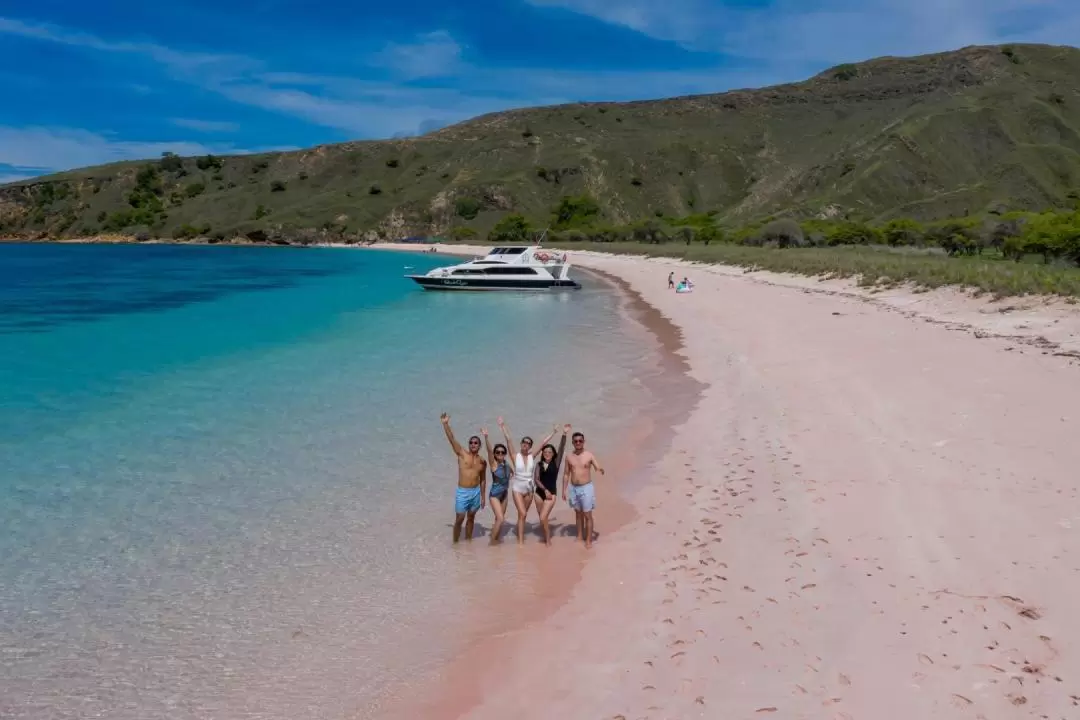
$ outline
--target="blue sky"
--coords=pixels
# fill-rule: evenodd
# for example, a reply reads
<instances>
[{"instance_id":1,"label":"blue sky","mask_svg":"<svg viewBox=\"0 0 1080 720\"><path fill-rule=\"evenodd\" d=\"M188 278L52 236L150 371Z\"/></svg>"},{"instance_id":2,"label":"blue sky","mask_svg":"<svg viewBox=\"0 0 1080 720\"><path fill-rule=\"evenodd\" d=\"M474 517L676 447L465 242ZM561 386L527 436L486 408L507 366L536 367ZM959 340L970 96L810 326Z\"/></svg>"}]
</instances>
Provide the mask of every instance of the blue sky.
<instances>
[{"instance_id":1,"label":"blue sky","mask_svg":"<svg viewBox=\"0 0 1080 720\"><path fill-rule=\"evenodd\" d=\"M414 134L498 109L582 100L625 100L719 91L802 79L831 65L883 55L910 55L984 43L1025 41L1080 45L1080 3L1076 0L561 0L400 0L386 3L196 0L150 3L120 0L81 4L65 0L3 0L0 11L0 182L84 165L177 152L183 154L240 152L299 147L345 140Z\"/></svg>"}]
</instances>

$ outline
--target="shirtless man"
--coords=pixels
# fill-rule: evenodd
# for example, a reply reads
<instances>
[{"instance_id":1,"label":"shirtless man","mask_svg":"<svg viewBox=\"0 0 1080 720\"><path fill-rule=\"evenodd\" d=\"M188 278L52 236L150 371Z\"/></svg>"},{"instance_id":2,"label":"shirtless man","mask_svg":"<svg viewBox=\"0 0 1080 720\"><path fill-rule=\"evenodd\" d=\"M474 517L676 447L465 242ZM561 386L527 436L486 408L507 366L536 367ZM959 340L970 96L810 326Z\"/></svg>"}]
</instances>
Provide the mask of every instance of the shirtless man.
<instances>
[{"instance_id":1,"label":"shirtless man","mask_svg":"<svg viewBox=\"0 0 1080 720\"><path fill-rule=\"evenodd\" d=\"M458 460L458 484L455 503L455 520L453 528L453 542L457 543L460 537L463 521L465 525L465 538L470 541L473 536L475 513L485 507L486 461L480 456L481 442L479 437L473 435L468 442L468 450L464 449L456 440L450 427L448 414L443 413L440 417L447 438Z\"/></svg>"},{"instance_id":2,"label":"shirtless man","mask_svg":"<svg viewBox=\"0 0 1080 720\"><path fill-rule=\"evenodd\" d=\"M585 449L585 439L583 433L575 432L572 436L572 451L566 458L567 470L564 474L562 496L575 511L578 540L584 539L586 548L591 548L593 535L593 511L595 507L595 491L590 471L594 468L601 474L606 473L593 453ZM570 485L570 492L568 497L568 485Z\"/></svg>"}]
</instances>

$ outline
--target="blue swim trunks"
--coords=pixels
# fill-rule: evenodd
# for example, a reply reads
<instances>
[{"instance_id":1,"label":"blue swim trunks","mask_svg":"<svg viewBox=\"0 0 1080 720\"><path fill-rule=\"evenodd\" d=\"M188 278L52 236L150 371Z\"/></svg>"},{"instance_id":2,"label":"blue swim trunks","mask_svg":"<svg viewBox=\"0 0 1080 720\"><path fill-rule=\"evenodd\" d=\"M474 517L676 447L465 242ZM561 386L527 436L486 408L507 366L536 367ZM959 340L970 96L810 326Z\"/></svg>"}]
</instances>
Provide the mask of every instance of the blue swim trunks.
<instances>
[{"instance_id":1,"label":"blue swim trunks","mask_svg":"<svg viewBox=\"0 0 1080 720\"><path fill-rule=\"evenodd\" d=\"M481 502L481 488L479 486L471 488L464 488L460 487L456 488L455 509L456 514L474 513L480 510Z\"/></svg>"},{"instance_id":2,"label":"blue swim trunks","mask_svg":"<svg viewBox=\"0 0 1080 720\"><path fill-rule=\"evenodd\" d=\"M596 503L594 484L590 483L583 485L570 485L569 491L569 501L570 505L575 511L586 512L590 512L594 510Z\"/></svg>"}]
</instances>

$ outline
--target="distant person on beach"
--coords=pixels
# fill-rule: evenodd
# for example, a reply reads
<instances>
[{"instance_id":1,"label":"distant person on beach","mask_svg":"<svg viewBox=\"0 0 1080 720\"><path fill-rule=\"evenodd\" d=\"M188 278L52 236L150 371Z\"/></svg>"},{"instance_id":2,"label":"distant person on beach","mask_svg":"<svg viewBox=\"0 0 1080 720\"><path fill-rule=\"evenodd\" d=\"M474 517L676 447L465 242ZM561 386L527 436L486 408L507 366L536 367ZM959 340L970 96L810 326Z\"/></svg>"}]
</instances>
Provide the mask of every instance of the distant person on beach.
<instances>
[{"instance_id":1,"label":"distant person on beach","mask_svg":"<svg viewBox=\"0 0 1080 720\"><path fill-rule=\"evenodd\" d=\"M673 271L669 273L668 282L668 288L671 289L675 288L674 273Z\"/></svg>"},{"instance_id":2,"label":"distant person on beach","mask_svg":"<svg viewBox=\"0 0 1080 720\"><path fill-rule=\"evenodd\" d=\"M500 535L504 522L510 482L514 471L507 460L507 446L501 443L496 444L492 450L490 443L487 427L481 429L491 471L492 481L490 496L490 503L495 519L491 534L491 543L495 544L501 540Z\"/></svg>"},{"instance_id":3,"label":"distant person on beach","mask_svg":"<svg viewBox=\"0 0 1080 720\"><path fill-rule=\"evenodd\" d=\"M447 438L458 460L458 484L455 501L455 520L453 530L453 543L459 542L463 521L465 525L465 538L470 541L473 535L475 514L485 506L484 493L486 482L486 461L479 455L481 444L479 436L471 436L468 442L468 450L462 448L455 438L451 428L449 414L443 413L440 417Z\"/></svg>"},{"instance_id":4,"label":"distant person on beach","mask_svg":"<svg viewBox=\"0 0 1080 720\"><path fill-rule=\"evenodd\" d=\"M521 441L520 450L515 454L513 467L514 471L511 481L511 490L517 514L517 534L519 544L523 544L527 514L532 502L535 484L534 476L535 472L535 459L541 450L535 448L532 437L525 436ZM503 433L508 448L515 446L509 430L501 417L497 421L499 426ZM541 447L550 441L557 431L557 427L540 443Z\"/></svg>"},{"instance_id":5,"label":"distant person on beach","mask_svg":"<svg viewBox=\"0 0 1080 720\"><path fill-rule=\"evenodd\" d=\"M566 458L567 468L563 483L563 499L568 501L571 507L575 511L578 540L584 540L586 548L591 548L593 533L593 513L596 503L594 487L590 470L595 469L601 474L606 473L593 453L585 448L585 438L582 432L574 432L572 438L573 451ZM567 495L568 485L570 491Z\"/></svg>"},{"instance_id":6,"label":"distant person on beach","mask_svg":"<svg viewBox=\"0 0 1080 720\"><path fill-rule=\"evenodd\" d=\"M536 475L535 490L537 497L536 505L544 537L545 544L551 545L551 534L549 518L558 497L558 479L567 437L571 430L571 426L567 423L564 427L557 451L552 444L543 444L535 470Z\"/></svg>"}]
</instances>

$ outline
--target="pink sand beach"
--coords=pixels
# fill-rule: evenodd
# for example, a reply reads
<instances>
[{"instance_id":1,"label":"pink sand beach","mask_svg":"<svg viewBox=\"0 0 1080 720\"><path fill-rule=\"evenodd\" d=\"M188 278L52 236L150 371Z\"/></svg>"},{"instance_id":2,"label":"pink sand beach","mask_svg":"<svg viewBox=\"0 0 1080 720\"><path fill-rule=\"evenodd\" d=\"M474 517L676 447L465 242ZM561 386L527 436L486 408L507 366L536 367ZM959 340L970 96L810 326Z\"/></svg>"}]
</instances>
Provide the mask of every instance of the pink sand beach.
<instances>
[{"instance_id":1,"label":"pink sand beach","mask_svg":"<svg viewBox=\"0 0 1080 720\"><path fill-rule=\"evenodd\" d=\"M1076 492L1080 479L1080 311L1065 303L1032 300L991 303L956 291L872 293L844 284L664 260L572 253L575 264L619 277L680 330L689 374L705 387L696 406L677 424L664 458L648 469L649 482L631 497L635 517L594 545L565 601L523 628L480 644L447 671L424 717L477 719L809 718L887 720L921 718L1067 718L1080 714L1080 505ZM667 289L667 274L692 278L695 291L680 296Z\"/></svg>"}]
</instances>

